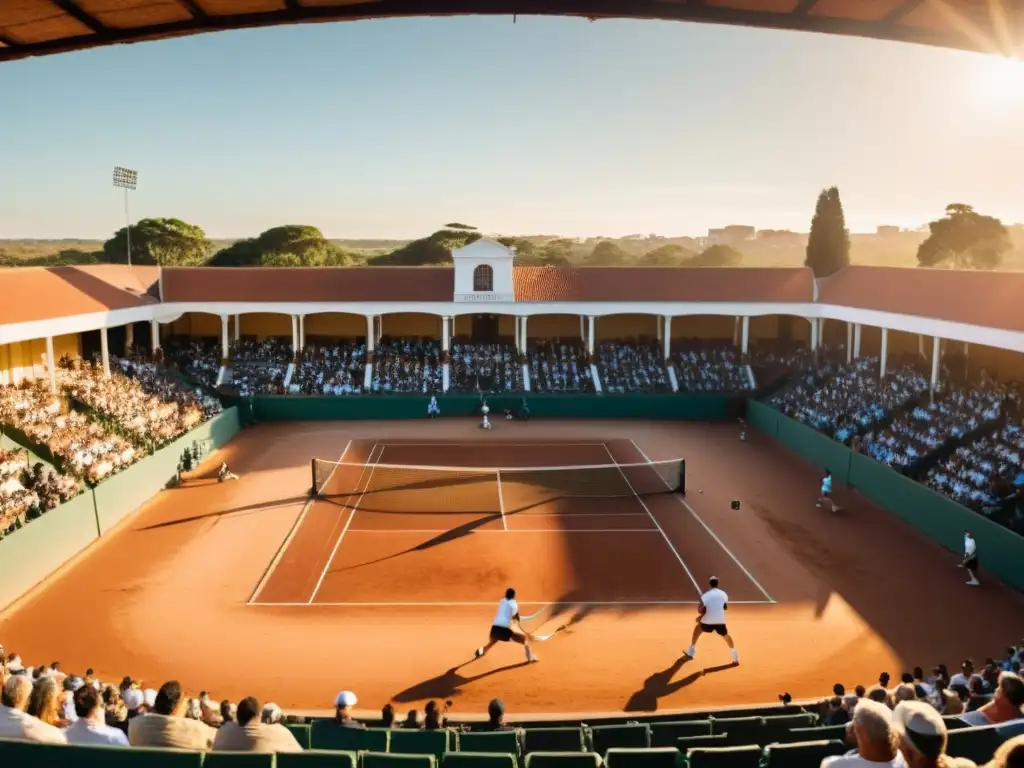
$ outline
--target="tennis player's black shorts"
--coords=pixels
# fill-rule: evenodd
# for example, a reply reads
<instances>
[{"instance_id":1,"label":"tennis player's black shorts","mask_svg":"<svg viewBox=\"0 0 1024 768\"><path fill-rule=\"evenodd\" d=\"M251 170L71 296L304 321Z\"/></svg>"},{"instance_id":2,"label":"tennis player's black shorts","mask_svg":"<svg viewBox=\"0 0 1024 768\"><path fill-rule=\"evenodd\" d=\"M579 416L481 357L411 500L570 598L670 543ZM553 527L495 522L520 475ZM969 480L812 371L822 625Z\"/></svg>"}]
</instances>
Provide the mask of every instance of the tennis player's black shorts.
<instances>
[{"instance_id":1,"label":"tennis player's black shorts","mask_svg":"<svg viewBox=\"0 0 1024 768\"><path fill-rule=\"evenodd\" d=\"M510 627L492 626L490 632L490 640L498 642L508 642L512 641L514 634Z\"/></svg>"},{"instance_id":2,"label":"tennis player's black shorts","mask_svg":"<svg viewBox=\"0 0 1024 768\"><path fill-rule=\"evenodd\" d=\"M978 567L978 559L977 554L968 558L964 561L964 565L966 569L973 571L977 571Z\"/></svg>"},{"instance_id":3,"label":"tennis player's black shorts","mask_svg":"<svg viewBox=\"0 0 1024 768\"><path fill-rule=\"evenodd\" d=\"M714 625L702 623L699 624L703 633L716 633L722 636L728 635L727 625L723 624L716 624Z\"/></svg>"}]
</instances>

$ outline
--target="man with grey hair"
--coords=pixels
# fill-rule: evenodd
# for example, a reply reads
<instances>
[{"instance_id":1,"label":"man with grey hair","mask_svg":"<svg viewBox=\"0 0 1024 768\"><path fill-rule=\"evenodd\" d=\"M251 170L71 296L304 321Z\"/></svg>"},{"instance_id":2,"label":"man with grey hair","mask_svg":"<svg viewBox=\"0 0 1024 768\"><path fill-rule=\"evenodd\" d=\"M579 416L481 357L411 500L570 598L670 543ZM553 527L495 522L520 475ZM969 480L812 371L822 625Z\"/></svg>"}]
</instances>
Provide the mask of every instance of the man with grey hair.
<instances>
[{"instance_id":1,"label":"man with grey hair","mask_svg":"<svg viewBox=\"0 0 1024 768\"><path fill-rule=\"evenodd\" d=\"M11 674L4 685L0 710L0 738L45 743L67 744L67 740L63 732L59 729L42 721L26 712L33 688L33 681L25 674Z\"/></svg>"},{"instance_id":2,"label":"man with grey hair","mask_svg":"<svg viewBox=\"0 0 1024 768\"><path fill-rule=\"evenodd\" d=\"M899 738L899 749L910 768L974 768L971 761L945 755L948 739L948 731L942 716L930 705L922 701L903 701L897 705L893 713L894 728Z\"/></svg>"},{"instance_id":3,"label":"man with grey hair","mask_svg":"<svg viewBox=\"0 0 1024 768\"><path fill-rule=\"evenodd\" d=\"M821 762L821 768L906 768L906 763L898 748L898 737L893 728L892 712L884 705L869 699L862 699L856 705L850 725L856 740L857 748L845 755L826 758Z\"/></svg>"},{"instance_id":4,"label":"man with grey hair","mask_svg":"<svg viewBox=\"0 0 1024 768\"><path fill-rule=\"evenodd\" d=\"M999 675L996 691L991 701L978 709L960 716L962 720L973 726L999 724L1024 719L1022 708L1024 704L1024 679L1012 672L1004 672Z\"/></svg>"}]
</instances>

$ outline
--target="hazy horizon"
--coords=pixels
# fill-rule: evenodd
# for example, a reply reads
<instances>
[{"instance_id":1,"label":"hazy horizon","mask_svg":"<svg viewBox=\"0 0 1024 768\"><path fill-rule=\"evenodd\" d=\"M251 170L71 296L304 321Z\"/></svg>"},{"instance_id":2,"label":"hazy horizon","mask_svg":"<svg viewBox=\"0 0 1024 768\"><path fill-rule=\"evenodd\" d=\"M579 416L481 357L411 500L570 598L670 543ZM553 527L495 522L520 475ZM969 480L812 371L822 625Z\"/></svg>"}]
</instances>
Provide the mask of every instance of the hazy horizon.
<instances>
[{"instance_id":1,"label":"hazy horizon","mask_svg":"<svg viewBox=\"0 0 1024 768\"><path fill-rule=\"evenodd\" d=\"M913 229L941 216L947 203L963 202L1010 225L1024 220L1024 65L977 54L815 34L664 22L474 17L355 22L228 32L5 63L0 71L5 184L0 189L0 240L104 240L124 224L123 199L109 181L114 164L138 169L140 189L131 197L131 218L176 217L200 225L211 239L234 241L284 223L315 225L331 240L408 240L424 236L449 221L462 221L488 233L616 238L652 232L665 237L697 237L730 224L807 232L819 190L839 185L851 233L870 234L881 224Z\"/></svg>"}]
</instances>

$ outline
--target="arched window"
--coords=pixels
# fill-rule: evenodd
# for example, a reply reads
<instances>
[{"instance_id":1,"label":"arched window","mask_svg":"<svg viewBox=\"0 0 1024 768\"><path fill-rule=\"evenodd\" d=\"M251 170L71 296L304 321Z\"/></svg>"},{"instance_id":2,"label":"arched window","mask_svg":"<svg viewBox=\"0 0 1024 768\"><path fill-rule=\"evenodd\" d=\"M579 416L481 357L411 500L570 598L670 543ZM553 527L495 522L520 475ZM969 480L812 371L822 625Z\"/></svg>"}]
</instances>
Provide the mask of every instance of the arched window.
<instances>
[{"instance_id":1,"label":"arched window","mask_svg":"<svg viewBox=\"0 0 1024 768\"><path fill-rule=\"evenodd\" d=\"M480 265L475 268L473 276L473 288L474 292L489 292L493 291L493 271L490 265Z\"/></svg>"}]
</instances>

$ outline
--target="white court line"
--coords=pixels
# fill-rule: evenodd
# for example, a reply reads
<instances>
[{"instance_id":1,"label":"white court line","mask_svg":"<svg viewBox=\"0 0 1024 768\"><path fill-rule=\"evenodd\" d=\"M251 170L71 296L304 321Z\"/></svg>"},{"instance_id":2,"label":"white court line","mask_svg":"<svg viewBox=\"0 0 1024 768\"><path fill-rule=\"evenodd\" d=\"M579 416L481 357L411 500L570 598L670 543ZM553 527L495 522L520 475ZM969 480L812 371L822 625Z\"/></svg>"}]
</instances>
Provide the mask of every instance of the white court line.
<instances>
[{"instance_id":1,"label":"white court line","mask_svg":"<svg viewBox=\"0 0 1024 768\"><path fill-rule=\"evenodd\" d=\"M508 528L502 489L501 476L500 470L496 472L497 492L500 512L504 532L508 532Z\"/></svg>"},{"instance_id":2,"label":"white court line","mask_svg":"<svg viewBox=\"0 0 1024 768\"><path fill-rule=\"evenodd\" d=\"M478 608L482 607L493 608L493 601L485 602L323 602L310 604L305 602L289 603L274 603L266 602L253 604L254 606L275 607L295 607L306 608L323 606L330 607L379 608L414 607L449 607L456 608L467 607ZM673 606L689 606L701 604L699 600L657 601L637 601L583 602L571 601L561 602L557 600L544 602L519 602L519 606L547 606L551 605L566 608L588 607ZM730 601L730 605L770 605L765 601Z\"/></svg>"},{"instance_id":3,"label":"white court line","mask_svg":"<svg viewBox=\"0 0 1024 768\"><path fill-rule=\"evenodd\" d=\"M635 516L642 517L647 517L646 513L642 512L539 512L533 512L526 511L516 513L519 518L539 517L631 517ZM608 498L606 497L590 497L593 498Z\"/></svg>"},{"instance_id":4,"label":"white court line","mask_svg":"<svg viewBox=\"0 0 1024 768\"><path fill-rule=\"evenodd\" d=\"M406 446L432 447L441 448L449 446L480 448L495 445L503 447L507 446L522 447L553 447L570 446L574 447L585 446L599 447L604 443L598 442L532 442L528 443L497 440L492 441L470 442L401 442L395 443L383 442L379 443L385 447L396 448Z\"/></svg>"},{"instance_id":5,"label":"white court line","mask_svg":"<svg viewBox=\"0 0 1024 768\"><path fill-rule=\"evenodd\" d=\"M326 576L330 566L350 525L363 498L372 481L374 470L384 452L384 447L381 445L381 450L377 457L376 461L372 462L370 466L370 472L365 486L355 504L352 508L348 519L345 524L336 542L308 602L312 604ZM376 443L368 458L372 458L374 450L378 447ZM360 479L363 477L361 472Z\"/></svg>"},{"instance_id":6,"label":"white court line","mask_svg":"<svg viewBox=\"0 0 1024 768\"><path fill-rule=\"evenodd\" d=\"M723 550L737 565L758 590L763 594L768 602L772 604L777 603L751 573L686 501L682 496L677 493L672 493L673 497L686 508ZM651 461L644 452L631 438L630 441L639 453L649 462Z\"/></svg>"},{"instance_id":7,"label":"white court line","mask_svg":"<svg viewBox=\"0 0 1024 768\"><path fill-rule=\"evenodd\" d=\"M639 446L633 439L628 440L633 446L640 454L647 463L653 463L649 457Z\"/></svg>"},{"instance_id":8,"label":"white court line","mask_svg":"<svg viewBox=\"0 0 1024 768\"><path fill-rule=\"evenodd\" d=\"M658 533L657 528L617 529L580 529L551 528L547 529L505 529L501 530L491 529L480 529L472 531L472 535L480 534L513 533L549 533L553 532L564 533ZM448 529L403 529L349 529L348 533L389 534L401 534L414 533L418 534L431 533L446 533Z\"/></svg>"},{"instance_id":9,"label":"white court line","mask_svg":"<svg viewBox=\"0 0 1024 768\"><path fill-rule=\"evenodd\" d=\"M644 501L636 492L625 473L611 452L606 443L602 443L607 454L617 468L636 499L644 509L652 522L660 533L680 564L683 568L693 584L698 594L701 594L701 590L692 573L678 551L652 513Z\"/></svg>"},{"instance_id":10,"label":"white court line","mask_svg":"<svg viewBox=\"0 0 1024 768\"><path fill-rule=\"evenodd\" d=\"M282 543L266 571L251 595L247 604L251 604L258 598L272 574L278 565L305 518L315 499L312 495L304 506L285 539ZM353 440L349 439L338 461L340 465L351 446ZM326 487L337 468L337 464L331 471L323 486Z\"/></svg>"}]
</instances>

